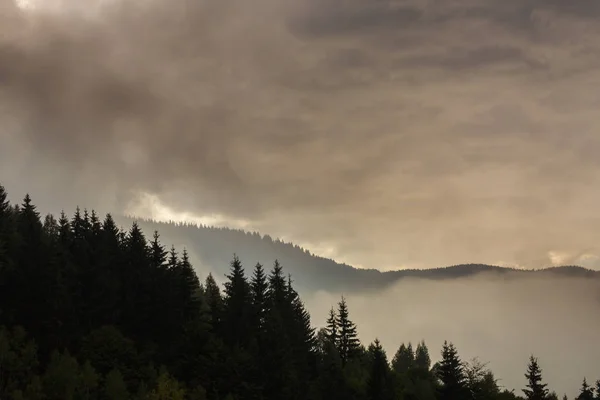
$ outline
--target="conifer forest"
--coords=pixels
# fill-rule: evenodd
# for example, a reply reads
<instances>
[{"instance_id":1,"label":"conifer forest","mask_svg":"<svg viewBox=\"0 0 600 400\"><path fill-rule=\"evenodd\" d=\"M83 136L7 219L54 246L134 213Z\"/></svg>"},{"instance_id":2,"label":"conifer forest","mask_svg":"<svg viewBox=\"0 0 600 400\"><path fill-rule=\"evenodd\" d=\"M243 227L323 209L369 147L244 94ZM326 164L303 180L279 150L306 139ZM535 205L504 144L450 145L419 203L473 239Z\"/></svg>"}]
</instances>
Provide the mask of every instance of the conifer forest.
<instances>
[{"instance_id":1,"label":"conifer forest","mask_svg":"<svg viewBox=\"0 0 600 400\"><path fill-rule=\"evenodd\" d=\"M197 277L187 252L161 242L158 231L148 238L135 221L126 231L118 227L111 215L101 216L92 211L77 209L71 214L41 216L28 194L19 205L10 203L5 189L0 185L0 399L55 400L168 400L289 400L548 400L553 399L600 400L600 376L581 377L580 393L555 393L544 377L544 361L532 355L523 367L523 388L505 388L484 362L463 360L451 337L437 349L426 343L397 343L396 354L386 354L378 338L359 338L357 325L353 322L351 309L343 296L332 308L326 321L313 321L294 286L294 279L276 259L271 266L251 265L233 255L224 285L220 286L212 275Z\"/></svg>"}]
</instances>

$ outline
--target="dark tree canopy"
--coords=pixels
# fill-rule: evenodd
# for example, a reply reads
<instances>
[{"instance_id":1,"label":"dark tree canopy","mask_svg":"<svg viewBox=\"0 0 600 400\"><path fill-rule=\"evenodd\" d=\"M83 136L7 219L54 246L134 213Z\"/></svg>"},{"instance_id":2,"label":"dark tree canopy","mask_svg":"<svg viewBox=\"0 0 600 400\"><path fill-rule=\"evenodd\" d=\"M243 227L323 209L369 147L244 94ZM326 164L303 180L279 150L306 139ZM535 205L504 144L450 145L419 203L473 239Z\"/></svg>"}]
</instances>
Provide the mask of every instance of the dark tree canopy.
<instances>
[{"instance_id":1,"label":"dark tree canopy","mask_svg":"<svg viewBox=\"0 0 600 400\"><path fill-rule=\"evenodd\" d=\"M401 344L391 362L378 338L366 348L360 343L358 326L352 321L350 307L343 296L317 331L292 278L277 259L269 272L257 260L249 274L235 254L229 266L229 273L217 279L210 273L199 279L187 250L162 245L160 233L151 229L149 238L136 221L126 230L119 228L110 213L102 219L92 210L77 208L71 217L66 213L41 217L29 194L17 205L10 204L5 189L0 184L0 399L29 400L225 400L520 400L513 392L500 389L493 373L480 362L463 363L454 345L445 341L439 362L432 366L429 350L423 340L416 346ZM526 399L549 400L556 397L543 382L538 361L532 355L527 372ZM592 388L585 379L576 400L600 400L600 380Z\"/></svg>"},{"instance_id":2,"label":"dark tree canopy","mask_svg":"<svg viewBox=\"0 0 600 400\"><path fill-rule=\"evenodd\" d=\"M542 383L542 370L539 365L537 359L532 355L530 358L527 372L526 372L525 376L527 380L527 384L525 389L522 390L528 400L547 400L549 395L549 391L547 388L547 384Z\"/></svg>"}]
</instances>

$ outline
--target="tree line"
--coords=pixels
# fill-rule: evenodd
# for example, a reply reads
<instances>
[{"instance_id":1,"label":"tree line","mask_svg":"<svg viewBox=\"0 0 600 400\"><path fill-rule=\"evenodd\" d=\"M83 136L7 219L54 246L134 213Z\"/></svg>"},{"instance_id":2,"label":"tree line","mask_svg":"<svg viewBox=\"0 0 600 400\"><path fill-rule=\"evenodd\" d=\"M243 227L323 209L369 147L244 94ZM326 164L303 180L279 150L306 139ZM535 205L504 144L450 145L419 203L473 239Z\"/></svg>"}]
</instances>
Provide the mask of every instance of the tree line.
<instances>
[{"instance_id":1,"label":"tree line","mask_svg":"<svg viewBox=\"0 0 600 400\"><path fill-rule=\"evenodd\" d=\"M118 227L110 214L101 220L95 212L77 209L69 218L64 212L57 218L49 214L42 219L28 194L20 204L10 204L4 187L0 186L0 399L55 400L143 400L209 399L214 400L337 400L513 400L518 399L541 400L559 399L545 384L537 358L531 357L526 374L526 384L522 396L503 388L485 364L475 360L463 363L454 344L445 341L438 362L433 363L426 342L401 344L390 361L378 339L366 346L362 344L344 297L331 310L323 328L317 330L289 275L276 260L270 271L256 263L249 277L237 256L232 259L223 287L210 274L201 282L191 265L188 252L164 247L157 232L148 240L136 222L126 231ZM600 381L590 386L584 378L577 400L600 400Z\"/></svg>"}]
</instances>

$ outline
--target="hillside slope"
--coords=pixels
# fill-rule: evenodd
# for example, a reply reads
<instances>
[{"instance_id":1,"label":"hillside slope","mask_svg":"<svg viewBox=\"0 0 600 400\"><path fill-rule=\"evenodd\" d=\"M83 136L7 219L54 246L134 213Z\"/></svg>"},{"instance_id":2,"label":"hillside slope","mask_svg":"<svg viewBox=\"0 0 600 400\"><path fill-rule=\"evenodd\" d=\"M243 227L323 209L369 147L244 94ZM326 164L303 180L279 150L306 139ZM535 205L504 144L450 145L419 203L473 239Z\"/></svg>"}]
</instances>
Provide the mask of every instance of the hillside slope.
<instances>
[{"instance_id":1,"label":"hillside slope","mask_svg":"<svg viewBox=\"0 0 600 400\"><path fill-rule=\"evenodd\" d=\"M505 275L509 272L515 272L519 276L534 274L562 274L566 276L579 276L600 277L600 273L575 266L552 268L536 271L517 270L482 264L468 264L425 270L403 270L383 272L373 269L358 269L346 264L340 264L331 259L319 257L300 247L291 243L287 243L259 233L233 229L174 223L167 223L135 219L148 237L158 230L164 243L187 248L201 275L205 275L210 269L220 281L229 269L229 265L234 253L247 263L261 263L270 269L271 264L276 258L284 266L284 270L291 275L297 287L304 291L361 291L380 290L404 278L443 279L455 279L474 275L483 272ZM135 220L128 217L121 217L117 220L126 228ZM248 269L253 268L253 264L244 266Z\"/></svg>"}]
</instances>

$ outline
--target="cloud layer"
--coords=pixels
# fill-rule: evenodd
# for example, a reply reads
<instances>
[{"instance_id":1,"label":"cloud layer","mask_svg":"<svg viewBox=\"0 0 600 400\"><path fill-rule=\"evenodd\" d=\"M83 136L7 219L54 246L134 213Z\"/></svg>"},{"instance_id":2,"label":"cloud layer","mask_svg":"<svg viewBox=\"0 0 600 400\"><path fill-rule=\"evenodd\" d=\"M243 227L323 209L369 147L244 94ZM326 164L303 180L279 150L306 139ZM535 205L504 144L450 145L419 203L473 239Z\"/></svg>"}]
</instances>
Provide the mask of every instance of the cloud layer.
<instances>
[{"instance_id":1,"label":"cloud layer","mask_svg":"<svg viewBox=\"0 0 600 400\"><path fill-rule=\"evenodd\" d=\"M94 7L67 0L52 8L43 2L33 11L20 11L11 0L2 0L0 8L0 108L3 123L0 132L0 178L12 192L28 190L51 206L79 203L107 209L135 210L139 192L154 195L174 211L249 221L251 227L309 245L332 249L341 260L370 267L435 266L466 262L510 263L531 267L547 266L559 257L561 263L580 262L595 267L600 212L598 108L600 96L595 89L600 80L600 4L593 0L326 0L278 1L154 0L114 2Z\"/></svg>"}]
</instances>

